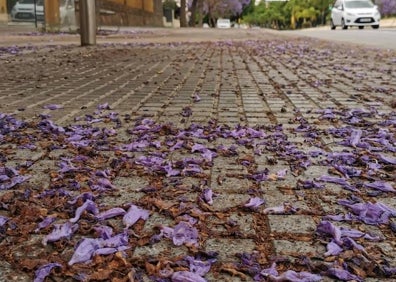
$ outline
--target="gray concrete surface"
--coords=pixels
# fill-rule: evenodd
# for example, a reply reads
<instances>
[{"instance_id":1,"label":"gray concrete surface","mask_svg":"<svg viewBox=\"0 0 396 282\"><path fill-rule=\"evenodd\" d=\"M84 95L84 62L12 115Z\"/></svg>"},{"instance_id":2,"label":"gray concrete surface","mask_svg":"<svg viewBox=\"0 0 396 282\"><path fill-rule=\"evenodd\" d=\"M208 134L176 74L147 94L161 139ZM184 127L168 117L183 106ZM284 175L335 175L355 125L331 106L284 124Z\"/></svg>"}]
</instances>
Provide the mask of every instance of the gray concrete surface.
<instances>
[{"instance_id":1,"label":"gray concrete surface","mask_svg":"<svg viewBox=\"0 0 396 282\"><path fill-rule=\"evenodd\" d=\"M271 136L276 125L282 125L288 142L306 155L319 148L329 153L349 151L359 156L368 155L374 159L375 154L360 148L338 144L339 138L324 131L347 125L340 115L332 119L321 119L321 111L328 108L337 111L356 109L375 110L379 113L367 117L375 129L395 109L396 83L396 53L322 41L306 38L291 38L274 32L199 30L136 29L100 37L96 47L79 47L77 35L48 35L3 31L0 55L0 112L31 122L25 138L31 137L37 148L22 150L17 146L29 141L22 139L2 139L0 146L1 166L22 167L20 171L33 176L28 182L13 189L0 192L3 202L7 198L12 209L1 208L0 215L13 216L28 230L33 230L39 220L29 224L19 217L17 209L27 212L22 200L14 204L11 195L20 196L27 188L34 193L46 191L55 185L60 159L86 153L90 161L84 165L93 168L109 168L112 162L124 154L132 158L149 154L155 149L146 148L136 152L115 152L107 150L89 153L90 148L77 150L71 146L60 148L50 146L62 141L38 133L33 129L40 119L37 115L50 115L52 120L58 125L84 124L100 128L110 128L116 125L105 118L91 124L84 121L88 114L97 117L111 111L118 112L121 124L116 136L110 138L113 144L126 144L133 137L127 133L140 118L148 118L159 124L171 123L180 130L195 124L206 125L212 122L225 126L260 126ZM190 142L204 143L213 149L220 145L230 146L237 144L238 155L219 155L201 174L188 177L175 177L179 181L175 189L175 179L142 173L137 169L113 169L111 181L116 187L115 191L98 196L97 202L102 209L123 206L131 202L150 210L151 218L134 229L135 236L130 240L131 248L125 261L106 258L120 268L118 273L126 282L129 271L139 273L141 281L150 281L147 261L176 269L174 262L186 255L215 251L219 253L217 262L205 277L209 281L253 281L253 276L247 268L239 266L238 253L259 254L258 263L262 270L277 260L279 273L288 270L321 272L326 265L343 260L356 266L354 272L387 282L384 275L368 269L367 265L356 265L348 259L349 251L342 257L324 257L326 243L314 232L323 216L335 213L347 213L347 209L337 204L338 199L358 196L368 201L388 201L395 193L382 193L371 199L363 190L356 193L344 189L338 184L325 183L325 189L303 189L298 186L300 180L318 178L332 170L313 157L308 169L297 169L296 160L280 157L279 151L271 151L268 144L259 155L254 144L240 145L234 138L220 137L207 141L192 136ZM84 230L79 230L79 235L61 243L43 247L39 242L51 229L47 229L37 234L7 231L6 237L0 237L1 281L31 281L36 268L47 260L60 262L65 269L50 275L56 281L73 281L73 275L99 273L107 262L98 260L92 265L67 267L67 262ZM175 208L188 205L184 213L199 220L199 247L174 246L168 239L149 246L147 239L158 231L158 224L173 226L182 219ZM387 244L372 246L364 239L358 240L367 250L359 254L372 262L396 267L395 249L396 239L388 225L371 226L355 221L341 224L363 231L370 229L383 237ZM74 213L63 206L56 207L32 197L29 203L32 208L58 215L63 221ZM295 131L303 118L320 135L309 142L303 132ZM204 185L211 187L215 195L213 205L203 204L197 200ZM394 184L394 164L372 177ZM254 211L244 208L244 204L254 195L265 199L266 203ZM264 169L269 169L270 179L259 183L248 176ZM294 207L279 215L269 214L265 209L285 205ZM194 155L187 149L169 155L170 160ZM150 184L160 191L153 194L140 191ZM103 103L108 103L111 110L93 114ZM50 104L61 105L60 109L50 110L43 107ZM314 267L302 264L303 257L309 257ZM284 178L274 176L282 169L289 171ZM347 180L356 185L367 179L352 178ZM388 125L383 128L394 134L396 128ZM84 185L87 176L78 175L78 180ZM119 219L110 222L119 231ZM192 115L182 115L187 106ZM85 224L89 223L89 214L84 214ZM324 275L323 281L337 281ZM93 236L93 231L86 230L85 236ZM83 191L70 191L74 196ZM97 161L90 162L93 153ZM36 257L28 256L31 251Z\"/></svg>"}]
</instances>

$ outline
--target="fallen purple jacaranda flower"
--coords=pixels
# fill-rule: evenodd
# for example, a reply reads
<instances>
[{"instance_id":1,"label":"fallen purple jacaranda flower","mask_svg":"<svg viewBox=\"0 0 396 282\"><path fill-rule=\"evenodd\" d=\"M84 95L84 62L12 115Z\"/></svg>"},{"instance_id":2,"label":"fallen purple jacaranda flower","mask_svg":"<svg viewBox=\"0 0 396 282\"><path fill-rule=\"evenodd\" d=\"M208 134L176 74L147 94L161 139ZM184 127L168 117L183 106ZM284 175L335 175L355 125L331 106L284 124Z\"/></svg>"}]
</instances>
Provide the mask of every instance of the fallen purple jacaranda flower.
<instances>
[{"instance_id":1,"label":"fallen purple jacaranda flower","mask_svg":"<svg viewBox=\"0 0 396 282\"><path fill-rule=\"evenodd\" d=\"M92 257L94 253L98 248L99 250L99 242L101 242L97 239L89 238L84 238L83 240L79 242L79 244L74 253L72 257L68 263L70 266L76 263L80 263L89 261Z\"/></svg>"},{"instance_id":2,"label":"fallen purple jacaranda flower","mask_svg":"<svg viewBox=\"0 0 396 282\"><path fill-rule=\"evenodd\" d=\"M52 232L46 236L44 238L42 243L46 246L47 242L52 242L57 241L63 238L70 238L74 232L78 229L78 225L74 225L70 222L67 222L63 224L55 224Z\"/></svg>"},{"instance_id":3,"label":"fallen purple jacaranda flower","mask_svg":"<svg viewBox=\"0 0 396 282\"><path fill-rule=\"evenodd\" d=\"M97 106L97 109L100 110L110 110L110 107L108 103L103 103L105 104L101 104Z\"/></svg>"},{"instance_id":4,"label":"fallen purple jacaranda flower","mask_svg":"<svg viewBox=\"0 0 396 282\"><path fill-rule=\"evenodd\" d=\"M305 189L313 189L311 188L321 189L325 188L325 185L317 182L313 180L306 180L302 181L299 181L297 185L299 186L297 187L301 187Z\"/></svg>"},{"instance_id":5,"label":"fallen purple jacaranda flower","mask_svg":"<svg viewBox=\"0 0 396 282\"><path fill-rule=\"evenodd\" d=\"M272 264L270 268L268 268L261 270L260 275L264 277L268 277L272 276L275 277L279 275L279 274L276 268L276 264L275 262L273 263Z\"/></svg>"},{"instance_id":6,"label":"fallen purple jacaranda flower","mask_svg":"<svg viewBox=\"0 0 396 282\"><path fill-rule=\"evenodd\" d=\"M386 182L382 181L377 181L369 183L364 183L364 186L370 188L386 192L396 192L396 191L393 187L391 183Z\"/></svg>"},{"instance_id":7,"label":"fallen purple jacaranda flower","mask_svg":"<svg viewBox=\"0 0 396 282\"><path fill-rule=\"evenodd\" d=\"M192 272L186 271L177 271L179 272L174 272L171 277L171 281L174 282L205 282L208 281L199 275Z\"/></svg>"},{"instance_id":8,"label":"fallen purple jacaranda flower","mask_svg":"<svg viewBox=\"0 0 396 282\"><path fill-rule=\"evenodd\" d=\"M167 164L163 166L163 168L167 174L165 175L168 177L180 175L181 171L177 169L175 169L172 167L172 163L171 162L167 162Z\"/></svg>"},{"instance_id":9,"label":"fallen purple jacaranda flower","mask_svg":"<svg viewBox=\"0 0 396 282\"><path fill-rule=\"evenodd\" d=\"M132 226L140 219L147 220L150 214L149 211L145 210L140 208L135 205L131 205L127 212L123 217L123 222L126 227L125 228L127 229Z\"/></svg>"},{"instance_id":10,"label":"fallen purple jacaranda flower","mask_svg":"<svg viewBox=\"0 0 396 282\"><path fill-rule=\"evenodd\" d=\"M35 277L33 282L44 282L46 277L50 274L52 269L56 267L62 267L62 265L58 263L48 263L48 264L41 266L35 271Z\"/></svg>"},{"instance_id":11,"label":"fallen purple jacaranda flower","mask_svg":"<svg viewBox=\"0 0 396 282\"><path fill-rule=\"evenodd\" d=\"M42 229L47 227L51 224L56 220L56 217L49 217L49 216L45 218L40 222L35 230L35 232L37 232Z\"/></svg>"},{"instance_id":12,"label":"fallen purple jacaranda flower","mask_svg":"<svg viewBox=\"0 0 396 282\"><path fill-rule=\"evenodd\" d=\"M281 179L285 178L286 174L287 176L288 169L281 169L283 170L279 170L276 175L277 175L277 177Z\"/></svg>"},{"instance_id":13,"label":"fallen purple jacaranda flower","mask_svg":"<svg viewBox=\"0 0 396 282\"><path fill-rule=\"evenodd\" d=\"M123 246L119 247L106 247L97 249L93 254L94 255L108 255L113 254L117 252L121 252L130 249L130 247L128 246Z\"/></svg>"},{"instance_id":14,"label":"fallen purple jacaranda flower","mask_svg":"<svg viewBox=\"0 0 396 282\"><path fill-rule=\"evenodd\" d=\"M273 207L265 208L263 211L264 214L292 214L297 212L298 208L294 207L291 203L286 202L282 205Z\"/></svg>"},{"instance_id":15,"label":"fallen purple jacaranda flower","mask_svg":"<svg viewBox=\"0 0 396 282\"><path fill-rule=\"evenodd\" d=\"M202 99L201 98L197 92L195 92L193 96L193 100L194 102L198 102Z\"/></svg>"},{"instance_id":16,"label":"fallen purple jacaranda flower","mask_svg":"<svg viewBox=\"0 0 396 282\"><path fill-rule=\"evenodd\" d=\"M211 259L204 261L200 260L190 256L188 256L184 258L184 259L189 262L189 267L190 271L200 276L204 276L205 275L209 272L211 267L214 262L216 262L216 259Z\"/></svg>"},{"instance_id":17,"label":"fallen purple jacaranda flower","mask_svg":"<svg viewBox=\"0 0 396 282\"><path fill-rule=\"evenodd\" d=\"M365 223L370 225L387 224L389 223L389 218L392 216L396 216L396 210L391 208L380 202L374 203L366 202L368 203L354 203L350 201L346 200L340 200L338 203L349 208L352 212L352 213L356 215L356 219L360 220Z\"/></svg>"},{"instance_id":18,"label":"fallen purple jacaranda flower","mask_svg":"<svg viewBox=\"0 0 396 282\"><path fill-rule=\"evenodd\" d=\"M184 244L189 245L198 246L198 232L196 228L192 226L188 223L183 221L181 221L174 227L173 232L173 239L172 237L173 242L176 246L180 246Z\"/></svg>"},{"instance_id":19,"label":"fallen purple jacaranda flower","mask_svg":"<svg viewBox=\"0 0 396 282\"><path fill-rule=\"evenodd\" d=\"M363 281L363 279L355 275L344 269L333 267L331 268L329 268L326 272L326 274L332 277L334 277L343 281L359 281L359 282Z\"/></svg>"},{"instance_id":20,"label":"fallen purple jacaranda flower","mask_svg":"<svg viewBox=\"0 0 396 282\"><path fill-rule=\"evenodd\" d=\"M30 178L30 176L19 175L19 173L16 169L8 167L0 167L0 191L2 190L6 190L10 189L19 184L22 183Z\"/></svg>"},{"instance_id":21,"label":"fallen purple jacaranda flower","mask_svg":"<svg viewBox=\"0 0 396 282\"><path fill-rule=\"evenodd\" d=\"M340 247L337 243L332 240L332 241L329 242L326 247L327 251L324 255L325 256L334 256L339 255L342 251L343 253L343 248Z\"/></svg>"},{"instance_id":22,"label":"fallen purple jacaranda flower","mask_svg":"<svg viewBox=\"0 0 396 282\"><path fill-rule=\"evenodd\" d=\"M363 131L359 129L352 129L351 135L348 141L349 141L350 146L355 147L359 144Z\"/></svg>"},{"instance_id":23,"label":"fallen purple jacaranda flower","mask_svg":"<svg viewBox=\"0 0 396 282\"><path fill-rule=\"evenodd\" d=\"M4 224L5 226L5 224L9 219L9 218L4 216L0 216L0 226L1 228Z\"/></svg>"},{"instance_id":24,"label":"fallen purple jacaranda flower","mask_svg":"<svg viewBox=\"0 0 396 282\"><path fill-rule=\"evenodd\" d=\"M248 202L244 205L245 207L253 209L257 209L260 205L264 204L265 202L264 200L258 197L253 197L255 198L250 198Z\"/></svg>"},{"instance_id":25,"label":"fallen purple jacaranda flower","mask_svg":"<svg viewBox=\"0 0 396 282\"><path fill-rule=\"evenodd\" d=\"M280 282L290 281L295 282L312 282L321 281L322 277L319 275L303 271L302 272L298 272L291 270L289 270L285 272L278 276L269 276L269 281Z\"/></svg>"},{"instance_id":26,"label":"fallen purple jacaranda flower","mask_svg":"<svg viewBox=\"0 0 396 282\"><path fill-rule=\"evenodd\" d=\"M84 204L78 208L77 209L75 213L75 217L70 219L69 221L72 223L76 223L80 218L81 214L85 211L87 211L95 215L99 213L99 211L95 203L91 200L86 200Z\"/></svg>"},{"instance_id":27,"label":"fallen purple jacaranda flower","mask_svg":"<svg viewBox=\"0 0 396 282\"><path fill-rule=\"evenodd\" d=\"M111 237L113 233L113 228L109 227L111 226L103 225L99 225L101 226L95 226L94 229L96 232L100 237L101 238L105 240L111 238Z\"/></svg>"},{"instance_id":28,"label":"fallen purple jacaranda flower","mask_svg":"<svg viewBox=\"0 0 396 282\"><path fill-rule=\"evenodd\" d=\"M93 178L89 181L89 185L92 190L99 191L105 191L111 189L115 189L116 187L111 183L109 179L101 177L99 178Z\"/></svg>"},{"instance_id":29,"label":"fallen purple jacaranda flower","mask_svg":"<svg viewBox=\"0 0 396 282\"><path fill-rule=\"evenodd\" d=\"M126 212L124 209L117 207L116 208L112 208L106 211L98 213L96 216L97 219L99 220L103 220L126 214Z\"/></svg>"},{"instance_id":30,"label":"fallen purple jacaranda flower","mask_svg":"<svg viewBox=\"0 0 396 282\"><path fill-rule=\"evenodd\" d=\"M82 199L82 201L92 200L93 201L95 200L95 196L90 192L85 192L83 193L78 195L71 200L67 202L72 205L76 204L78 200Z\"/></svg>"},{"instance_id":31,"label":"fallen purple jacaranda flower","mask_svg":"<svg viewBox=\"0 0 396 282\"><path fill-rule=\"evenodd\" d=\"M379 154L379 159L383 162L389 164L391 164L396 165L396 157L384 155L383 154Z\"/></svg>"},{"instance_id":32,"label":"fallen purple jacaranda flower","mask_svg":"<svg viewBox=\"0 0 396 282\"><path fill-rule=\"evenodd\" d=\"M356 192L360 191L347 182L345 178L337 177L333 176L323 175L317 180L324 182L333 183L341 185L344 189L355 192Z\"/></svg>"},{"instance_id":33,"label":"fallen purple jacaranda flower","mask_svg":"<svg viewBox=\"0 0 396 282\"><path fill-rule=\"evenodd\" d=\"M217 154L214 152L208 149L206 149L202 154L201 152L201 156L208 162L212 162L213 160L213 158L217 157Z\"/></svg>"},{"instance_id":34,"label":"fallen purple jacaranda flower","mask_svg":"<svg viewBox=\"0 0 396 282\"><path fill-rule=\"evenodd\" d=\"M44 105L43 108L46 109L53 110L62 109L63 107L62 105L54 104L47 104L49 105Z\"/></svg>"},{"instance_id":35,"label":"fallen purple jacaranda flower","mask_svg":"<svg viewBox=\"0 0 396 282\"><path fill-rule=\"evenodd\" d=\"M207 204L212 205L213 203L213 191L211 189L207 188L205 189L204 190L202 194L202 198Z\"/></svg>"},{"instance_id":36,"label":"fallen purple jacaranda flower","mask_svg":"<svg viewBox=\"0 0 396 282\"><path fill-rule=\"evenodd\" d=\"M331 237L335 240L333 241L339 245L341 245L342 244L341 237L342 236L341 229L330 222L328 221L321 221L317 227L317 230L315 230L319 233L331 235Z\"/></svg>"}]
</instances>

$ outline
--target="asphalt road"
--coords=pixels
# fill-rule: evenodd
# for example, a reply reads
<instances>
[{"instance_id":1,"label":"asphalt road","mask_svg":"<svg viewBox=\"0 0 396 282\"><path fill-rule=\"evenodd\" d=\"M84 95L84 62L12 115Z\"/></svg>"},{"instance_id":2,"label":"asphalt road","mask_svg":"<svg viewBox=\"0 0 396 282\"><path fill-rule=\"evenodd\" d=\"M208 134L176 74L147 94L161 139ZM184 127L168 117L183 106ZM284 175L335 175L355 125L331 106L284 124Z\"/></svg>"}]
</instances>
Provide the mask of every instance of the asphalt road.
<instances>
[{"instance_id":1,"label":"asphalt road","mask_svg":"<svg viewBox=\"0 0 396 282\"><path fill-rule=\"evenodd\" d=\"M345 30L340 29L332 30L328 27L323 28L307 29L303 30L293 31L285 31L284 33L301 36L307 36L315 38L338 42L345 42L368 46L377 48L386 49L396 50L396 28L381 28L377 30L372 29L368 28L361 30L356 28Z\"/></svg>"}]
</instances>

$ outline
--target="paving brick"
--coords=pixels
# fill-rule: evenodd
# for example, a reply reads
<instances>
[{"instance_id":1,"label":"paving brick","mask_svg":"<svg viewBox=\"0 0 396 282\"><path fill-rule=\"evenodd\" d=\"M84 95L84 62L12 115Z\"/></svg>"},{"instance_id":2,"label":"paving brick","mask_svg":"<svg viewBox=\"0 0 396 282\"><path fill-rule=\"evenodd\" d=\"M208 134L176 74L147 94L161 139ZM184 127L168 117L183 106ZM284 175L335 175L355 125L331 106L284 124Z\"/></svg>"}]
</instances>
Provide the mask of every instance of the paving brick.
<instances>
[{"instance_id":1,"label":"paving brick","mask_svg":"<svg viewBox=\"0 0 396 282\"><path fill-rule=\"evenodd\" d=\"M306 256L311 257L317 256L321 257L326 251L325 246L318 244L314 244L311 242L304 242L295 240L291 241L285 240L274 240L274 246L276 254L279 255L289 256L297 258L302 256Z\"/></svg>"},{"instance_id":2,"label":"paving brick","mask_svg":"<svg viewBox=\"0 0 396 282\"><path fill-rule=\"evenodd\" d=\"M292 234L297 233L301 233L310 234L316 229L316 225L314 221L311 217L303 215L268 215L271 232L284 233L290 233Z\"/></svg>"},{"instance_id":3,"label":"paving brick","mask_svg":"<svg viewBox=\"0 0 396 282\"><path fill-rule=\"evenodd\" d=\"M209 239L206 241L204 246L206 251L215 251L219 252L218 258L219 262L234 262L238 261L237 254L247 253L251 253L255 250L255 245L254 240L248 239L235 239L219 238L214 239Z\"/></svg>"}]
</instances>

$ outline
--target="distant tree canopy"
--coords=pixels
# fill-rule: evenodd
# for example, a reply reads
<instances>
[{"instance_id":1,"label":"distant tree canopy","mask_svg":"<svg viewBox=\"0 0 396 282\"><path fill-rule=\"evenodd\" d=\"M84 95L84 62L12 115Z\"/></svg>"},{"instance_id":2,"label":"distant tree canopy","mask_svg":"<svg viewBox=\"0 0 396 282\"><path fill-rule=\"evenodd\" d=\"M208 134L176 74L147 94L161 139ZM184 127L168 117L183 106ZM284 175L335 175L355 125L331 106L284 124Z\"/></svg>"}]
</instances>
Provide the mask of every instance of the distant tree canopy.
<instances>
[{"instance_id":1,"label":"distant tree canopy","mask_svg":"<svg viewBox=\"0 0 396 282\"><path fill-rule=\"evenodd\" d=\"M279 29L291 29L315 26L324 25L328 22L331 12L331 7L335 0L301 0L269 1L261 0L257 6L254 0L182 0L180 10L184 12L187 8L189 12L189 22L182 22L182 15L181 17L181 26L202 26L203 21L214 27L218 18L229 18L235 22L242 22L247 24ZM396 0L371 0L378 6L383 17L396 15ZM163 5L174 5L175 0L166 0Z\"/></svg>"}]
</instances>

